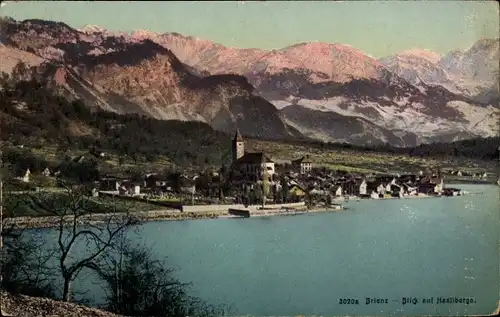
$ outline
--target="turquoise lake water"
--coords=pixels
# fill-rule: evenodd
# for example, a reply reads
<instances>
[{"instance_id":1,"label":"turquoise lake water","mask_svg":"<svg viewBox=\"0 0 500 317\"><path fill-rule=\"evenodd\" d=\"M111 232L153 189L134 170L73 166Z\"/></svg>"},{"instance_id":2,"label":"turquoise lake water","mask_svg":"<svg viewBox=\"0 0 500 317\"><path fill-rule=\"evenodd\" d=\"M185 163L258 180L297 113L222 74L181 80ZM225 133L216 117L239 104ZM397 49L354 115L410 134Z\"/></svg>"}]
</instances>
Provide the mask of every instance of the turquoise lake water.
<instances>
[{"instance_id":1,"label":"turquoise lake water","mask_svg":"<svg viewBox=\"0 0 500 317\"><path fill-rule=\"evenodd\" d=\"M489 185L452 185L471 192L483 192L479 195L425 199L380 200L349 201L345 212L311 214L281 217L238 219L153 222L143 225L139 239L146 244L152 246L159 257L178 270L176 274L183 281L193 283L191 293L211 303L222 303L231 305L233 315L277 316L308 315L336 316L343 315L438 315L489 314L496 309L499 298L499 201L500 187ZM436 304L437 297L474 297L474 303ZM388 299L388 304L366 304L366 297ZM416 297L420 303L402 305L402 297ZM358 299L359 305L339 304L339 299ZM81 278L76 287L89 287L89 279ZM422 298L432 298L433 304L422 303ZM100 297L99 287L93 285L95 295Z\"/></svg>"}]
</instances>

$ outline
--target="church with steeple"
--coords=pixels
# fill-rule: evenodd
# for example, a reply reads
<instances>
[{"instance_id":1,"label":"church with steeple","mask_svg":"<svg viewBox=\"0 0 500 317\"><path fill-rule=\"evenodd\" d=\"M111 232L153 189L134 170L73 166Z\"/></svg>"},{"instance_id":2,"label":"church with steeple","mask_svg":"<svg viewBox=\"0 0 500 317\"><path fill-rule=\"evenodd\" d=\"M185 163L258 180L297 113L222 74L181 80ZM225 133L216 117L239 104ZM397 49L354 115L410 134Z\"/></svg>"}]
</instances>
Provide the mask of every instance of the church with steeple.
<instances>
[{"instance_id":1,"label":"church with steeple","mask_svg":"<svg viewBox=\"0 0 500 317\"><path fill-rule=\"evenodd\" d=\"M245 151L245 142L238 128L232 141L232 160L231 170L241 178L248 179L252 181L256 181L262 179L265 174L272 176L275 172L275 164L264 152L249 152Z\"/></svg>"},{"instance_id":2,"label":"church with steeple","mask_svg":"<svg viewBox=\"0 0 500 317\"><path fill-rule=\"evenodd\" d=\"M239 159L245 155L244 145L244 141L239 129L237 129L232 143L232 152L233 162L235 162Z\"/></svg>"}]
</instances>

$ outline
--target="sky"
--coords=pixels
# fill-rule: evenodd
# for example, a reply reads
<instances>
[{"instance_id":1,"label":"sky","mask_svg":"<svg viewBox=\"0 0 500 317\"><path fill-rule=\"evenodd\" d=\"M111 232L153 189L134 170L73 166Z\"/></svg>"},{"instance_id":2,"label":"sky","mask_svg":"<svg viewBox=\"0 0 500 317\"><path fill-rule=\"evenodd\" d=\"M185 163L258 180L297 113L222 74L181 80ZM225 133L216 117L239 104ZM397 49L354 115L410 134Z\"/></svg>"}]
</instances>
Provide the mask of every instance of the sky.
<instances>
[{"instance_id":1,"label":"sky","mask_svg":"<svg viewBox=\"0 0 500 317\"><path fill-rule=\"evenodd\" d=\"M412 48L425 48L443 54L455 49L466 49L480 38L499 38L499 4L495 1L219 1L207 2L129 1L125 2L87 1L21 1L9 2L0 9L0 15L20 20L36 18L64 22L73 27L80 28L88 24L96 25L115 31L131 31L140 29L163 33L172 32L211 40L230 47L276 49L303 42L320 42L348 44L374 57L381 57Z\"/></svg>"}]
</instances>

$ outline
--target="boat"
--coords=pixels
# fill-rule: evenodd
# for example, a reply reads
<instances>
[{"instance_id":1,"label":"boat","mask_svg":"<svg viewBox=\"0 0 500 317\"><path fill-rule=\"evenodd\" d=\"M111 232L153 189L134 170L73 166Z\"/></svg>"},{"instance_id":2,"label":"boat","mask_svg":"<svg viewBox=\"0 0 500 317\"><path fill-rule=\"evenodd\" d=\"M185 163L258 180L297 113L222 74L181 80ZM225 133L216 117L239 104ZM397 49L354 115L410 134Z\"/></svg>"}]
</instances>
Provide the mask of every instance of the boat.
<instances>
[{"instance_id":1,"label":"boat","mask_svg":"<svg viewBox=\"0 0 500 317\"><path fill-rule=\"evenodd\" d=\"M498 183L496 184L500 186L500 177L499 177L496 183Z\"/></svg>"}]
</instances>

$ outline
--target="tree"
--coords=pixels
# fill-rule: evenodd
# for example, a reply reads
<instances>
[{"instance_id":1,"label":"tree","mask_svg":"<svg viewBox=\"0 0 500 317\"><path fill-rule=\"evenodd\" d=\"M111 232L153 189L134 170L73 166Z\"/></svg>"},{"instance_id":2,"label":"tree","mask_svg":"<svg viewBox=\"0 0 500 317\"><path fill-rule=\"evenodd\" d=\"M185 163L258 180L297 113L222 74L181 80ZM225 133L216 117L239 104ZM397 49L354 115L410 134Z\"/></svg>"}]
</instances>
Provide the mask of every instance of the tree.
<instances>
[{"instance_id":1,"label":"tree","mask_svg":"<svg viewBox=\"0 0 500 317\"><path fill-rule=\"evenodd\" d=\"M48 278L51 274L46 268L46 264L51 255L44 252L42 247L45 242L40 236L35 239L24 239L23 232L16 228L15 223L9 220L16 215L20 205L19 195L13 195L8 191L4 191L2 180L4 175L3 170L0 176L0 212L1 216L0 223L0 268L0 278L1 288L11 293L17 294L22 293L31 296L35 296L54 297L54 289ZM9 316L3 309L0 302L0 316Z\"/></svg>"},{"instance_id":2,"label":"tree","mask_svg":"<svg viewBox=\"0 0 500 317\"><path fill-rule=\"evenodd\" d=\"M21 61L19 61L14 67L12 70L12 74L11 77L15 80L19 81L28 79L29 71L29 70L25 63Z\"/></svg>"},{"instance_id":3,"label":"tree","mask_svg":"<svg viewBox=\"0 0 500 317\"><path fill-rule=\"evenodd\" d=\"M83 268L92 269L105 282L107 295L107 308L113 312L130 316L200 316L204 317L223 316L227 308L210 305L198 298L189 296L187 292L189 284L181 282L173 277L174 270L166 268L165 264L153 258L151 249L142 247L132 247L124 237L129 224L137 222L126 214L121 217L107 217L103 226L92 224L92 217L86 212L91 208L85 204L86 197L75 187L66 194L68 199L54 201L51 197L41 197L35 203L38 208L54 210L58 225L56 238L58 246L53 251L41 246L47 242L31 232L22 240L23 233L15 234L12 222L1 222L8 225L2 235L7 241L2 266L5 278L4 288L12 293L46 297L56 299L56 294L53 279L54 274L62 273L64 281L63 300L67 301L70 297L71 283ZM10 203L7 214L11 217L17 215L18 205ZM46 262L50 259L58 259L59 265L51 268ZM88 246L84 251L75 254L77 244ZM33 195L26 195L25 199L33 199ZM21 195L9 195L7 198L16 197Z\"/></svg>"},{"instance_id":4,"label":"tree","mask_svg":"<svg viewBox=\"0 0 500 317\"><path fill-rule=\"evenodd\" d=\"M326 198L325 202L327 206L331 206L333 202L331 194L328 194L326 197Z\"/></svg>"},{"instance_id":5,"label":"tree","mask_svg":"<svg viewBox=\"0 0 500 317\"><path fill-rule=\"evenodd\" d=\"M263 188L262 183L259 182L254 185L253 195L252 199L262 203L263 195Z\"/></svg>"},{"instance_id":6,"label":"tree","mask_svg":"<svg viewBox=\"0 0 500 317\"><path fill-rule=\"evenodd\" d=\"M172 174L167 175L167 179L171 184L174 191L179 192L181 191L182 180L181 173L177 172L170 173Z\"/></svg>"},{"instance_id":7,"label":"tree","mask_svg":"<svg viewBox=\"0 0 500 317\"><path fill-rule=\"evenodd\" d=\"M283 203L286 203L288 201L289 191L290 190L289 187L287 178L283 176L280 181L280 183L282 187L282 197Z\"/></svg>"},{"instance_id":8,"label":"tree","mask_svg":"<svg viewBox=\"0 0 500 317\"><path fill-rule=\"evenodd\" d=\"M63 176L71 179L76 180L80 183L87 183L95 181L99 179L99 172L98 163L95 158L83 158L83 162L75 162L69 158L63 162L60 166L61 171Z\"/></svg>"},{"instance_id":9,"label":"tree","mask_svg":"<svg viewBox=\"0 0 500 317\"><path fill-rule=\"evenodd\" d=\"M261 183L262 189L262 209L263 207L264 209L266 200L270 193L270 175L266 172L264 172L262 184Z\"/></svg>"},{"instance_id":10,"label":"tree","mask_svg":"<svg viewBox=\"0 0 500 317\"><path fill-rule=\"evenodd\" d=\"M107 295L107 309L118 314L128 316L207 316L224 316L224 308L208 305L199 299L187 295L186 291L189 284L181 282L173 277L174 270L166 268L164 263L154 258L151 249L143 246L133 246L122 237L119 244L115 250L117 251L106 255L98 266L93 267L105 284L105 288Z\"/></svg>"},{"instance_id":11,"label":"tree","mask_svg":"<svg viewBox=\"0 0 500 317\"><path fill-rule=\"evenodd\" d=\"M133 168L135 169L129 169L127 172L128 175L130 175L129 179L136 182L140 182L144 180L144 174L142 170L137 168Z\"/></svg>"},{"instance_id":12,"label":"tree","mask_svg":"<svg viewBox=\"0 0 500 317\"><path fill-rule=\"evenodd\" d=\"M310 192L314 189L312 188L308 188L305 190L305 194L306 206L309 208L313 207L314 203L314 195Z\"/></svg>"},{"instance_id":13,"label":"tree","mask_svg":"<svg viewBox=\"0 0 500 317\"><path fill-rule=\"evenodd\" d=\"M30 296L36 296L52 298L56 297L55 289L49 278L54 272L46 265L52 256L51 252L44 251L43 245L48 242L42 236L34 238L30 234L31 238L26 238L23 233L13 235L6 235L2 252L4 252L2 264L3 280L3 285L4 289L13 294L24 294Z\"/></svg>"},{"instance_id":14,"label":"tree","mask_svg":"<svg viewBox=\"0 0 500 317\"><path fill-rule=\"evenodd\" d=\"M273 202L274 203L276 204L278 202L281 195L280 196L280 191L278 191L276 182L271 188L271 190Z\"/></svg>"},{"instance_id":15,"label":"tree","mask_svg":"<svg viewBox=\"0 0 500 317\"><path fill-rule=\"evenodd\" d=\"M248 205L252 205L256 204L256 201L258 197L258 193L256 189L259 186L254 186L254 188L249 189L248 194Z\"/></svg>"},{"instance_id":16,"label":"tree","mask_svg":"<svg viewBox=\"0 0 500 317\"><path fill-rule=\"evenodd\" d=\"M144 155L146 161L149 162L155 162L158 158L156 154L154 153L148 152L147 151Z\"/></svg>"},{"instance_id":17,"label":"tree","mask_svg":"<svg viewBox=\"0 0 500 317\"><path fill-rule=\"evenodd\" d=\"M226 180L228 175L228 169L225 164L222 164L221 168L220 168L219 172L221 179L222 180Z\"/></svg>"},{"instance_id":18,"label":"tree","mask_svg":"<svg viewBox=\"0 0 500 317\"><path fill-rule=\"evenodd\" d=\"M91 206L88 188L81 186L72 188L66 187L65 194L55 198L46 193L34 201L36 208L56 217L57 235L58 270L63 279L63 288L62 301L71 301L71 284L84 268L93 268L99 259L112 249L119 236L129 228L139 221L127 212L118 213L117 204L102 206L107 215L101 216L102 224L95 224L96 218L91 215L94 211ZM78 258L73 256L75 245L86 245L85 252L78 254Z\"/></svg>"},{"instance_id":19,"label":"tree","mask_svg":"<svg viewBox=\"0 0 500 317\"><path fill-rule=\"evenodd\" d=\"M12 77L8 75L10 74L4 72L0 72L0 87L2 87L6 90L10 90L14 88L14 85L15 87Z\"/></svg>"},{"instance_id":20,"label":"tree","mask_svg":"<svg viewBox=\"0 0 500 317\"><path fill-rule=\"evenodd\" d=\"M210 196L210 189L213 183L213 178L210 173L206 172L201 175L195 180L196 190L202 193L203 193L203 195L207 197Z\"/></svg>"}]
</instances>

